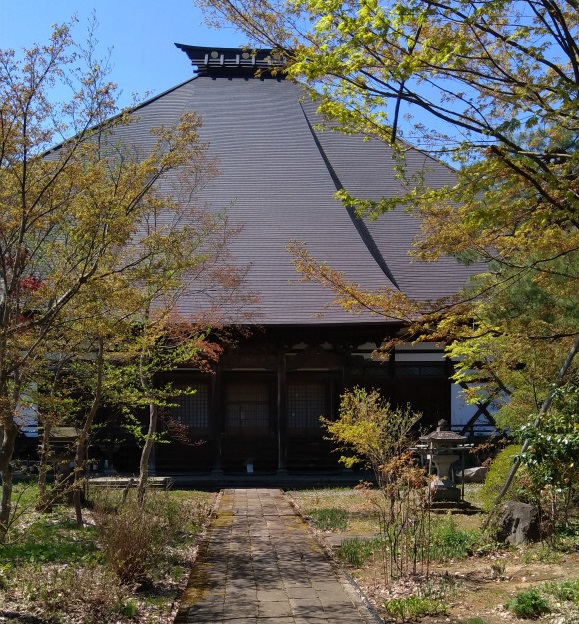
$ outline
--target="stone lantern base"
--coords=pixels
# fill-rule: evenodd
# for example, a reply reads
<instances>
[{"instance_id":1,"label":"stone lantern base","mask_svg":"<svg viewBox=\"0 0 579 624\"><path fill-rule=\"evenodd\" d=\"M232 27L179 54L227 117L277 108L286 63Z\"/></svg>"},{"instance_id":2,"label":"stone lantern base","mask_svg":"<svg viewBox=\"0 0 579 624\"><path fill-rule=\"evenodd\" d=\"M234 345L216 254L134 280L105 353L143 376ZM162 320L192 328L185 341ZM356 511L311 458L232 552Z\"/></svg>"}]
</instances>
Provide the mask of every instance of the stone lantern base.
<instances>
[{"instance_id":1,"label":"stone lantern base","mask_svg":"<svg viewBox=\"0 0 579 624\"><path fill-rule=\"evenodd\" d=\"M461 502L461 490L456 487L452 484L445 483L441 479L437 478L430 483L431 499L434 502Z\"/></svg>"}]
</instances>

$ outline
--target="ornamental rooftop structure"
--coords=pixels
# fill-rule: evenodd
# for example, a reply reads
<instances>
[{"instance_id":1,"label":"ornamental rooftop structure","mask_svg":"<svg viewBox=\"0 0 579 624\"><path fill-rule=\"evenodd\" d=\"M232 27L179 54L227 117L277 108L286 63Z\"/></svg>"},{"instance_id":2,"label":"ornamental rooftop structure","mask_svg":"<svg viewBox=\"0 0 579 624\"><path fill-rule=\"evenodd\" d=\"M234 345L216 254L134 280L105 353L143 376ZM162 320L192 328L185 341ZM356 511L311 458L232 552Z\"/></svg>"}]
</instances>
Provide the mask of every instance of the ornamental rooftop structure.
<instances>
[{"instance_id":1,"label":"ornamental rooftop structure","mask_svg":"<svg viewBox=\"0 0 579 624\"><path fill-rule=\"evenodd\" d=\"M336 190L344 189L363 200L397 196L405 191L396 174L392 148L374 139L322 129L315 104L296 83L284 77L283 60L268 50L196 47L178 44L196 68L198 75L142 104L135 112L136 122L118 130L121 142L147 150L154 142L150 129L175 123L184 112L195 111L201 120L200 134L220 172L199 193L196 201L210 210L227 210L230 223L241 229L230 245L231 258L247 269L245 288L259 297L242 308L222 303L223 318L233 324L249 326L254 330L224 353L212 375L185 367L173 375L174 384L194 388L197 393L179 397L172 414L205 444L194 448L174 443L157 447L158 471L243 471L252 464L256 475L265 470L319 470L336 466L337 459L323 436L319 416L336 417L342 391L357 384L379 389L396 405L410 404L423 413L426 427L444 418L459 426L471 418L457 402L449 380L450 365L437 345L403 346L382 361L371 355L386 337L400 331L401 323L367 313L349 314L337 306L328 307L334 295L317 284L300 281L286 247L292 241L304 242L312 256L366 289L393 288L422 301L458 292L473 271L448 257L431 264L410 259L408 255L421 224L401 207L373 221L362 219L335 198ZM405 159L410 175L423 172L426 184L435 187L454 183L455 173L450 167L409 146ZM182 315L197 315L208 289L193 284L179 304ZM137 457L124 447L115 459L115 466L133 471Z\"/></svg>"},{"instance_id":2,"label":"ornamental rooftop structure","mask_svg":"<svg viewBox=\"0 0 579 624\"><path fill-rule=\"evenodd\" d=\"M239 76L246 70L252 78L258 70L270 71L274 69L282 69L285 65L283 59L279 53L274 53L272 49L228 48L221 48L215 49L179 44L175 44L178 48L184 51L197 69L197 76L218 75L225 75L228 69L234 74Z\"/></svg>"}]
</instances>

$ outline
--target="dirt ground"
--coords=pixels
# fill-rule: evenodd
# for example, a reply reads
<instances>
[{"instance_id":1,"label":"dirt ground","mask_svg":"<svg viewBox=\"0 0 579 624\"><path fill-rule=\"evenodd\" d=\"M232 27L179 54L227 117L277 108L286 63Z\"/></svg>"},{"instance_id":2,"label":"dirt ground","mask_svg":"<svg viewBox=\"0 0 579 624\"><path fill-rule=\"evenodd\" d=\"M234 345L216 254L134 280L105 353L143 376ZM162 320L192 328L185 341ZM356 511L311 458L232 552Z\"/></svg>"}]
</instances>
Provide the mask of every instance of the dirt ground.
<instances>
[{"instance_id":1,"label":"dirt ground","mask_svg":"<svg viewBox=\"0 0 579 624\"><path fill-rule=\"evenodd\" d=\"M546 582L557 582L579 578L579 552L563 553L552 551L545 543L523 548L492 549L484 554L441 564L431 564L427 576L423 574L400 581L385 582L382 563L378 560L370 561L361 568L342 566L356 582L380 615L387 621L392 621L384 609L384 601L416 595L431 595L435 598L442 587L441 599L448 608L444 615L421 618L420 624L463 623L478 617L486 624L500 624L520 622L504 605L518 593L532 588L542 591ZM324 498L323 493L302 494L297 501L299 507L307 518L307 511L320 506L348 508L350 519L347 531L316 531L328 550L333 551L346 539L353 537L372 537L366 519L359 522L355 518L364 516L353 492L341 491ZM553 610L541 619L556 624L579 624L579 605L557 602L555 596L544 594ZM455 518L461 528L478 528L485 516L481 514L465 515L458 513Z\"/></svg>"},{"instance_id":2,"label":"dirt ground","mask_svg":"<svg viewBox=\"0 0 579 624\"><path fill-rule=\"evenodd\" d=\"M576 579L579 575L579 556L575 553L564 556L562 561L555 563L523 563L517 555L510 553L500 557L480 557L439 565L431 566L429 580L422 576L400 583L393 582L390 587L386 587L379 575L379 571L369 568L362 571L350 571L360 586L382 617L386 617L382 605L385 600L402 597L417 593L421 585L428 584L435 587L441 583L446 585L448 593L443 601L449 606L448 614L432 618L423 618L422 622L464 622L475 617L483 619L486 624L496 624L518 620L504 606L507 601L520 591L535 588L548 581L562 581L568 579ZM579 612L576 618L549 616L548 620L564 622L579 621ZM497 568L504 571L496 572Z\"/></svg>"}]
</instances>

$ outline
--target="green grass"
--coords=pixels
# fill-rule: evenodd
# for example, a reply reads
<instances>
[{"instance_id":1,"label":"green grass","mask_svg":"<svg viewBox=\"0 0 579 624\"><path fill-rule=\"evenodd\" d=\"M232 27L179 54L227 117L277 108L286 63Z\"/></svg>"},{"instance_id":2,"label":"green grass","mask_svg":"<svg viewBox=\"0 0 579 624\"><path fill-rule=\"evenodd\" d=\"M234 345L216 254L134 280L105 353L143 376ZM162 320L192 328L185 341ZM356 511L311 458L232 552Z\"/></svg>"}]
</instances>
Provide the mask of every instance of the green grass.
<instances>
[{"instance_id":1,"label":"green grass","mask_svg":"<svg viewBox=\"0 0 579 624\"><path fill-rule=\"evenodd\" d=\"M577 579L568 580L560 582L553 582L545 583L543 587L544 591L549 594L554 596L557 600L571 602L579 606L579 578Z\"/></svg>"},{"instance_id":2,"label":"green grass","mask_svg":"<svg viewBox=\"0 0 579 624\"><path fill-rule=\"evenodd\" d=\"M374 539L370 540L357 538L345 539L336 550L336 554L339 560L354 567L362 567L366 561L372 557L376 549L379 545L379 540Z\"/></svg>"},{"instance_id":3,"label":"green grass","mask_svg":"<svg viewBox=\"0 0 579 624\"><path fill-rule=\"evenodd\" d=\"M472 554L481 536L479 530L465 529L460 529L452 516L448 515L443 522L435 526L432 531L429 548L429 552L431 561L444 562L455 559L463 559Z\"/></svg>"},{"instance_id":4,"label":"green grass","mask_svg":"<svg viewBox=\"0 0 579 624\"><path fill-rule=\"evenodd\" d=\"M406 597L387 600L384 603L384 607L388 615L392 617L397 621L403 622L427 616L433 616L445 614L449 608L442 601L430 598L424 598L414 595Z\"/></svg>"},{"instance_id":5,"label":"green grass","mask_svg":"<svg viewBox=\"0 0 579 624\"><path fill-rule=\"evenodd\" d=\"M120 615L129 618L134 618L138 612L138 608L136 602L133 600L128 600L127 602L118 604L117 606L117 610Z\"/></svg>"},{"instance_id":6,"label":"green grass","mask_svg":"<svg viewBox=\"0 0 579 624\"><path fill-rule=\"evenodd\" d=\"M334 507L330 508L311 509L306 512L308 516L311 516L317 529L324 531L335 531L346 530L348 523L348 511L341 508Z\"/></svg>"},{"instance_id":7,"label":"green grass","mask_svg":"<svg viewBox=\"0 0 579 624\"><path fill-rule=\"evenodd\" d=\"M521 561L525 564L529 564L538 562L545 564L555 564L563 562L565 558L563 554L553 547L546 544L538 543L540 544L531 544L526 547L521 554Z\"/></svg>"},{"instance_id":8,"label":"green grass","mask_svg":"<svg viewBox=\"0 0 579 624\"><path fill-rule=\"evenodd\" d=\"M12 504L22 508L30 508L35 506L38 501L38 487L36 482L35 482L28 479L14 484L13 489Z\"/></svg>"},{"instance_id":9,"label":"green grass","mask_svg":"<svg viewBox=\"0 0 579 624\"><path fill-rule=\"evenodd\" d=\"M47 563L60 563L79 562L88 563L99 559L96 543L96 532L94 527L79 528L57 515L52 514L38 520L25 529L20 531L15 541L0 545L0 557L5 563L12 562L24 562L32 564Z\"/></svg>"}]
</instances>

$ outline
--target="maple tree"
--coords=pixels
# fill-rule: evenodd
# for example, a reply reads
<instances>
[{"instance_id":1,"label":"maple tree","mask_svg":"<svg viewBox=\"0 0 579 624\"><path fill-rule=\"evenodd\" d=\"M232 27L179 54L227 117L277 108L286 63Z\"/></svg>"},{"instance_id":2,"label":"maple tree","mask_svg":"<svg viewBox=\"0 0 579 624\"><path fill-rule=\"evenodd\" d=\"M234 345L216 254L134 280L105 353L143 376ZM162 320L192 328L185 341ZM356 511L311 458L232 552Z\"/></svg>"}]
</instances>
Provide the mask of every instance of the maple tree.
<instances>
[{"instance_id":1,"label":"maple tree","mask_svg":"<svg viewBox=\"0 0 579 624\"><path fill-rule=\"evenodd\" d=\"M209 371L222 352L216 333L228 320L221 305L226 299L229 313L253 299L253 295L240 289L243 282L246 268L236 263L229 253L228 244L240 229L230 226L226 214L200 212L194 225L176 228L170 227L164 237L162 248L148 259L147 279L139 280L140 308L130 316L133 327L116 346L120 360L111 372L115 380L114 402L121 406L134 422L131 428L142 448L139 465L138 502L143 506L149 475L149 463L155 442L161 439L158 429L160 420L179 438L189 442L187 432L170 418L169 411L177 396L186 390L177 390L171 382L161 380L160 374L174 370L181 364ZM195 317L179 314L179 301L182 296L199 295L205 288L211 291L211 307L198 310ZM148 412L148 422L145 432L136 416L144 409ZM151 223L152 230L157 234L159 227Z\"/></svg>"},{"instance_id":2,"label":"maple tree","mask_svg":"<svg viewBox=\"0 0 579 624\"><path fill-rule=\"evenodd\" d=\"M319 103L319 110L332 130L363 133L391 144L404 179L404 155L413 145L455 164L457 184L430 189L419 179L408 179L405 193L376 201L351 195L345 188L336 197L362 216L376 216L401 204L422 220L423 230L412 253L424 260L436 260L442 253L481 265L480 274L462 294L440 301L416 301L391 288L369 292L310 255L304 245L294 241L290 246L297 269L306 280L316 281L335 292L336 303L352 311L364 309L407 324L409 340L426 337L452 345L451 355L460 357L459 376L478 369L468 380L480 382L471 394L514 395L526 385L513 381L527 366L526 349L542 364L542 382L532 388L540 394L550 382L577 334L576 310L579 203L577 133L579 118L579 89L578 4L573 0L462 2L356 0L352 2L329 0L204 0L207 21L214 25L232 24L247 37L249 46L267 45L286 58L286 75L304 85Z\"/></svg>"},{"instance_id":3,"label":"maple tree","mask_svg":"<svg viewBox=\"0 0 579 624\"><path fill-rule=\"evenodd\" d=\"M32 386L55 346L63 358L80 361L92 350L98 354L92 404L85 416L77 446L76 469L84 462L86 440L103 392L104 354L128 323L143 321L142 312L148 305L166 309L174 303L185 279L196 279L202 266L215 278L215 258L224 248L227 238L223 236L225 215L207 215L194 206L194 193L216 170L198 136L199 121L193 113L185 113L173 126L156 129L146 147L124 140L136 113L116 110L114 85L107 81L107 66L96 58L96 42L91 34L83 47L74 42L69 25L55 27L49 43L24 50L20 58L11 50L0 51L0 476L3 482L0 509L0 539L4 537L10 520L12 483L12 459L19 428L20 400ZM228 285L222 278L222 288L231 287L236 273L230 273ZM63 104L56 101L56 94L66 93ZM156 189L163 180L163 193Z\"/></svg>"}]
</instances>

